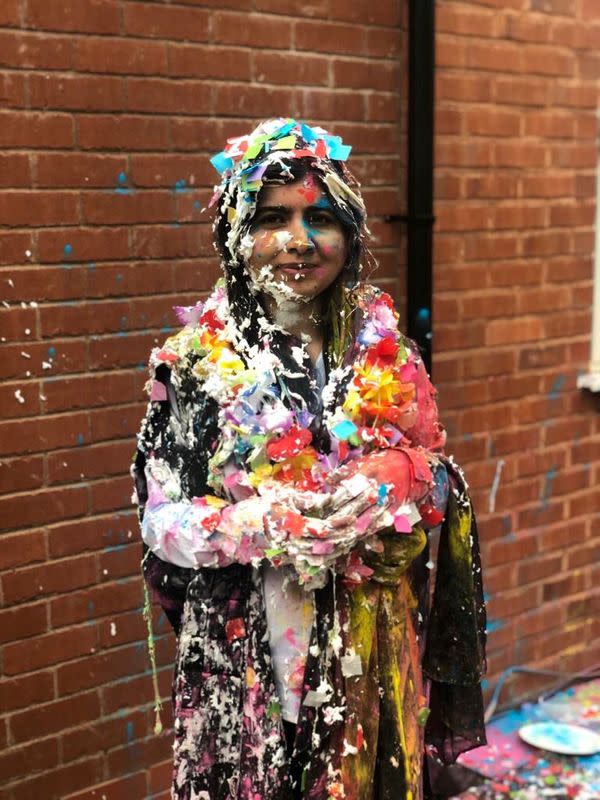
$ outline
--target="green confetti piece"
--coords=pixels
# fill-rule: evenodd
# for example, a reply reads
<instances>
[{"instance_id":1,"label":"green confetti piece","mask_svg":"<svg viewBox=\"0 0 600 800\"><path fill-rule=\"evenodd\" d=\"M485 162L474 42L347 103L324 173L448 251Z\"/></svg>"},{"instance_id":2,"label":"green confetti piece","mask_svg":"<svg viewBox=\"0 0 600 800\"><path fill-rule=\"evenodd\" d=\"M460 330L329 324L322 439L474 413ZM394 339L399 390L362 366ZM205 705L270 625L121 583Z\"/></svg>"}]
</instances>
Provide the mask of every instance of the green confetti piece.
<instances>
[{"instance_id":1,"label":"green confetti piece","mask_svg":"<svg viewBox=\"0 0 600 800\"><path fill-rule=\"evenodd\" d=\"M257 137L256 141L251 144L247 149L242 159L245 161L253 159L258 156L267 137L261 136L262 137Z\"/></svg>"},{"instance_id":2,"label":"green confetti piece","mask_svg":"<svg viewBox=\"0 0 600 800\"><path fill-rule=\"evenodd\" d=\"M286 550L283 548L270 548L265 551L265 555L269 558L272 558L279 555L283 554Z\"/></svg>"},{"instance_id":3,"label":"green confetti piece","mask_svg":"<svg viewBox=\"0 0 600 800\"><path fill-rule=\"evenodd\" d=\"M423 707L425 708L420 709L417 715L417 721L419 726L424 727L430 714L430 709L427 707Z\"/></svg>"},{"instance_id":4,"label":"green confetti piece","mask_svg":"<svg viewBox=\"0 0 600 800\"><path fill-rule=\"evenodd\" d=\"M280 702L276 700L272 700L269 705L267 709L267 715L270 719L274 716L279 716L281 713L281 707Z\"/></svg>"}]
</instances>

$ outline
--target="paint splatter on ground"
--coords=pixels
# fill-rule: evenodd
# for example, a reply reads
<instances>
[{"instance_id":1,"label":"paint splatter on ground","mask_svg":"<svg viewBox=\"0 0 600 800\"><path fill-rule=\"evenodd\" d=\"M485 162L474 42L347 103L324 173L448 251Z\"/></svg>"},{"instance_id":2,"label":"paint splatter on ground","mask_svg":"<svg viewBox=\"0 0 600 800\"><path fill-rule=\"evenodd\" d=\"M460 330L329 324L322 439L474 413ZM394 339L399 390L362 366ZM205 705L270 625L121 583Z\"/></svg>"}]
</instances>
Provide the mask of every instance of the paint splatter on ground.
<instances>
[{"instance_id":1,"label":"paint splatter on ground","mask_svg":"<svg viewBox=\"0 0 600 800\"><path fill-rule=\"evenodd\" d=\"M598 800L600 796L600 753L583 757L561 756L529 746L519 739L518 729L526 723L549 720L575 724L600 732L600 678L566 690L543 702L523 705L520 709L510 711L493 719L487 728L488 745L460 756L459 763L488 778L486 782L459 795L460 800L541 800L548 798L555 800Z\"/></svg>"}]
</instances>

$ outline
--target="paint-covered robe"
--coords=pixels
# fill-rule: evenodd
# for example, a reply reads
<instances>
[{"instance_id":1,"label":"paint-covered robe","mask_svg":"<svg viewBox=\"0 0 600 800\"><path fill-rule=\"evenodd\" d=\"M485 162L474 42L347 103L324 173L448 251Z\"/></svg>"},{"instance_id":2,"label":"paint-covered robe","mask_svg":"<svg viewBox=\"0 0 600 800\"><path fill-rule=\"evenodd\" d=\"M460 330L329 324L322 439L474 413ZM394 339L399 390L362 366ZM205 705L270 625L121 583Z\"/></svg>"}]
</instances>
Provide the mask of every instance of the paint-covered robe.
<instances>
[{"instance_id":1,"label":"paint-covered robe","mask_svg":"<svg viewBox=\"0 0 600 800\"><path fill-rule=\"evenodd\" d=\"M460 752L485 743L480 679L485 667L485 620L476 524L461 471L440 454L434 392L421 364L417 386L418 420L409 435L415 447L434 448L446 467L451 487L438 547L436 589L429 604L429 550L426 531L416 524L411 534L382 534L383 552L369 554L370 578L358 584L338 575L315 592L315 612L294 751L295 770L301 770L303 797L312 799L345 798L349 800L419 800L424 797L423 762L425 744L446 763L452 763ZM148 552L144 561L144 575L178 635L173 693L175 718L173 798L180 800L282 800L293 797L279 702L272 668L261 571L247 564L194 570L177 567ZM163 459L177 476L184 496L191 498L207 495L208 448L196 444L218 439L217 407L203 392L190 357L174 381L167 363L159 367L154 377L164 388L150 405L140 436L134 472L141 514L148 495L143 470L149 458ZM193 417L182 425L184 415Z\"/></svg>"}]
</instances>

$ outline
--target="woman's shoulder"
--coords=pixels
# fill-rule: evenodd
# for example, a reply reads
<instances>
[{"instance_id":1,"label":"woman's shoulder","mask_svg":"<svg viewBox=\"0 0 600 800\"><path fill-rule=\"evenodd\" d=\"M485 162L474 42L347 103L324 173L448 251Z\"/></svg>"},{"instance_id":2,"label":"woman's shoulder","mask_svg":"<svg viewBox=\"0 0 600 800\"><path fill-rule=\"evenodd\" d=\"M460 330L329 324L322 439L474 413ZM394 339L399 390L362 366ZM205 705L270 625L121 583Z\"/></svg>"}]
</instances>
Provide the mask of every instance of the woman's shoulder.
<instances>
[{"instance_id":1,"label":"woman's shoulder","mask_svg":"<svg viewBox=\"0 0 600 800\"><path fill-rule=\"evenodd\" d=\"M150 366L152 370L156 370L162 367L167 367L170 372L177 371L181 369L185 362L194 351L194 339L197 334L193 327L186 325L175 333L171 335L161 344L152 349L150 356Z\"/></svg>"},{"instance_id":2,"label":"woman's shoulder","mask_svg":"<svg viewBox=\"0 0 600 800\"><path fill-rule=\"evenodd\" d=\"M165 366L171 373L185 370L189 365L190 360L194 360L202 349L200 340L203 318L206 314L207 299L200 299L194 306L174 306L173 310L182 326L174 333L167 337L165 341L152 350L150 356L150 368L154 371Z\"/></svg>"},{"instance_id":3,"label":"woman's shoulder","mask_svg":"<svg viewBox=\"0 0 600 800\"><path fill-rule=\"evenodd\" d=\"M375 327L379 339L383 335L392 336L402 344L407 351L417 358L419 357L419 349L415 342L408 337L402 330L401 319L394 299L390 293L373 284L362 282L355 286L353 290L353 302L362 312L362 326L370 324Z\"/></svg>"}]
</instances>

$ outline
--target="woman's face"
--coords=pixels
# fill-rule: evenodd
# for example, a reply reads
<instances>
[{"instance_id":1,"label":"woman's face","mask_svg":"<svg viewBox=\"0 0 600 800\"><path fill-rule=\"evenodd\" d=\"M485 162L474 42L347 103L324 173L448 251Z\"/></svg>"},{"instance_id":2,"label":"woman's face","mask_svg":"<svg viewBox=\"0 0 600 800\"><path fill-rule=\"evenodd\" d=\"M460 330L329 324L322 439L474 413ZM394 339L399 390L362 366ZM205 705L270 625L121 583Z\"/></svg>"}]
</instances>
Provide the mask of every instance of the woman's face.
<instances>
[{"instance_id":1,"label":"woman's face","mask_svg":"<svg viewBox=\"0 0 600 800\"><path fill-rule=\"evenodd\" d=\"M315 178L310 173L304 178L289 184L279 185L267 185L261 190L257 207L250 231L253 242L251 251L247 255L247 264L256 284L268 292L283 284L287 289L287 295L306 301L314 299L330 286L340 274L346 262L348 248L345 232L326 195Z\"/></svg>"}]
</instances>

